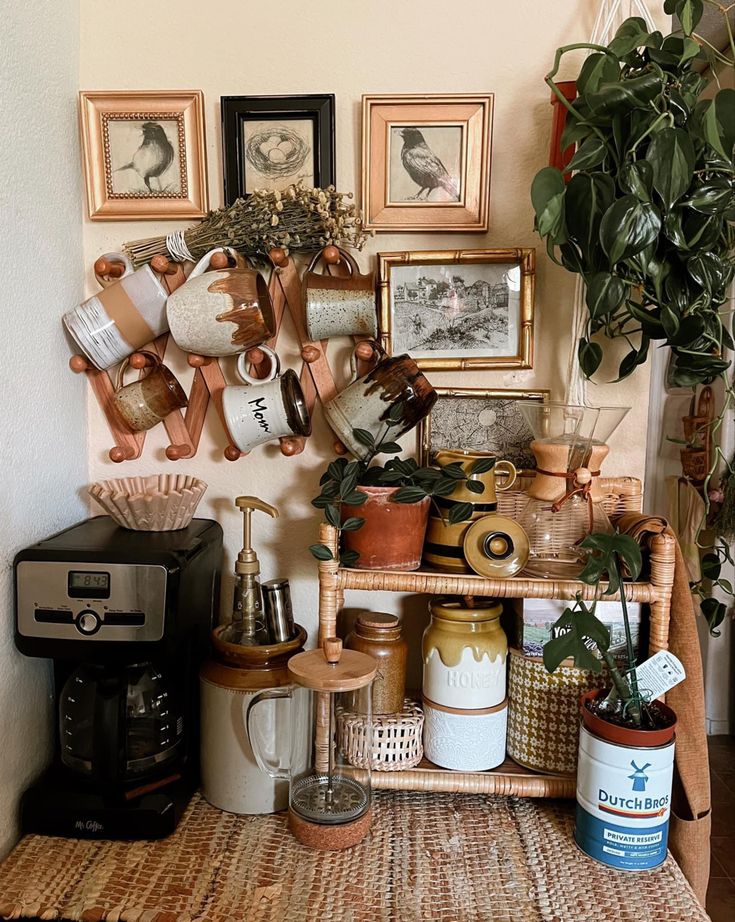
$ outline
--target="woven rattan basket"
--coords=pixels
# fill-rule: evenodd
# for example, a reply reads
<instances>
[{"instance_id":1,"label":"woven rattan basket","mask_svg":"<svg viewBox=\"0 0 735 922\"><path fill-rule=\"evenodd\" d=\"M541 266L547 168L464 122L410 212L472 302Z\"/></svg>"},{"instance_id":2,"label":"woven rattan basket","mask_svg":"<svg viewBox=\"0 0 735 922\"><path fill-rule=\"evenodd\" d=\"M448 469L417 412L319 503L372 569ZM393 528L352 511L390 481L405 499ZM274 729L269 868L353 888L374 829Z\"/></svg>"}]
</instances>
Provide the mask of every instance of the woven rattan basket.
<instances>
[{"instance_id":1,"label":"woven rattan basket","mask_svg":"<svg viewBox=\"0 0 735 922\"><path fill-rule=\"evenodd\" d=\"M398 771L416 766L423 757L422 737L424 721L423 712L416 702L405 698L403 711L398 714L373 716L370 768L376 771ZM343 754L349 763L358 768L367 768L365 737L367 730L367 723L363 715L337 713L338 743Z\"/></svg>"},{"instance_id":2,"label":"woven rattan basket","mask_svg":"<svg viewBox=\"0 0 735 922\"><path fill-rule=\"evenodd\" d=\"M509 659L507 752L510 757L525 767L545 773L575 773L577 765L580 720L579 701L583 692L593 688L601 688L609 684L606 670L598 674L572 666L571 660L563 662L554 673L548 673L540 657L526 656L516 649L511 649Z\"/></svg>"},{"instance_id":3,"label":"woven rattan basket","mask_svg":"<svg viewBox=\"0 0 735 922\"><path fill-rule=\"evenodd\" d=\"M606 492L601 504L608 517L614 519L628 512L641 512L641 482L635 478L629 477L619 477L617 478L602 478L603 488ZM518 520L528 500L528 496L525 491L533 480L531 476L521 475L516 482L517 489L497 493L498 510L499 514Z\"/></svg>"}]
</instances>

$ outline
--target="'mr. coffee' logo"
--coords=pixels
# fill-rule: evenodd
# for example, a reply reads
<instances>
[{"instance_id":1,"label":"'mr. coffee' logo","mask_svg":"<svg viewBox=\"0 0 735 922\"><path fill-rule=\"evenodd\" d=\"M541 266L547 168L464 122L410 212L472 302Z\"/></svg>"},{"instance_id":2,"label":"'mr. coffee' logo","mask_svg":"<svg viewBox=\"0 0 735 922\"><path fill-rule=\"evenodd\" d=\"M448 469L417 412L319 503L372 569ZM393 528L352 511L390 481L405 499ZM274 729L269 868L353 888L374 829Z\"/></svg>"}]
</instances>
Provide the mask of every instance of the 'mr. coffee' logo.
<instances>
[{"instance_id":1,"label":"'mr. coffee' logo","mask_svg":"<svg viewBox=\"0 0 735 922\"><path fill-rule=\"evenodd\" d=\"M257 421L260 428L269 433L271 430L265 416L265 412L267 409L267 405L264 397L259 397L247 402L252 408L253 417Z\"/></svg>"}]
</instances>

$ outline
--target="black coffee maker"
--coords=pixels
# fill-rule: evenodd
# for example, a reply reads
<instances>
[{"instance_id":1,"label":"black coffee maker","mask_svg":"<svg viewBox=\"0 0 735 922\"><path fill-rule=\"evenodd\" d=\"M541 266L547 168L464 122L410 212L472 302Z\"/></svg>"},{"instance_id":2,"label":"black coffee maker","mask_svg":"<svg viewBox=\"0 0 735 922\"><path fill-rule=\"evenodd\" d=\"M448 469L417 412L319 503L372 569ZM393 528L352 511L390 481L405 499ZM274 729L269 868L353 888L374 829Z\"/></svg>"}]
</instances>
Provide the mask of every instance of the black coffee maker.
<instances>
[{"instance_id":1,"label":"black coffee maker","mask_svg":"<svg viewBox=\"0 0 735 922\"><path fill-rule=\"evenodd\" d=\"M172 832L198 781L198 670L207 650L218 602L222 543L222 528L214 521L195 518L187 528L168 532L139 532L120 528L106 515L85 521L20 552L15 559L16 645L24 655L53 658L59 734L53 764L22 797L21 820L23 831L74 837L115 838L160 838Z\"/></svg>"}]
</instances>

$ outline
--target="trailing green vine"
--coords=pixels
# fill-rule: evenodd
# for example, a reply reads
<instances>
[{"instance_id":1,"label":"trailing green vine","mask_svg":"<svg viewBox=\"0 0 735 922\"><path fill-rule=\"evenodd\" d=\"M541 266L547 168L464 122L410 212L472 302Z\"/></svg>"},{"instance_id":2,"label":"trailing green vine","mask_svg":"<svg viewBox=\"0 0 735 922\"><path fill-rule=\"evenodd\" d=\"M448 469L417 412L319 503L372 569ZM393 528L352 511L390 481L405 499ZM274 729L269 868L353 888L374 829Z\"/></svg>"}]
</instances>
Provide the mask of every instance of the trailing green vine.
<instances>
[{"instance_id":1,"label":"trailing green vine","mask_svg":"<svg viewBox=\"0 0 735 922\"><path fill-rule=\"evenodd\" d=\"M624 339L630 348L619 364L617 381L624 379L647 360L652 341L668 346L672 357L669 379L674 386L694 388L721 379L725 395L722 409L711 429L713 463L704 485L706 512L700 535L711 512L709 492L722 465L726 475L733 473L716 440L723 421L735 405L729 352L735 349L733 320L723 308L735 273L735 89L719 89L711 99L703 96L708 80L694 69L697 59L735 68L735 45L726 7L711 0L665 0L664 11L678 15L682 29L665 37L638 17L626 19L608 46L579 43L559 48L546 81L568 113L560 149L576 144L576 151L567 169L573 174L567 183L561 170L547 166L534 177L531 193L537 228L553 261L582 277L586 287L587 324L578 344L579 365L587 378L596 374L604 353L599 338ZM724 561L732 562L728 541L719 539L703 558L703 578L691 586L713 631L726 615L725 604L707 595L707 580L732 595L732 587L719 576ZM726 21L731 57L719 51L695 33L706 2L720 10ZM565 53L581 49L589 51L576 82L578 97L570 103L554 81Z\"/></svg>"}]
</instances>

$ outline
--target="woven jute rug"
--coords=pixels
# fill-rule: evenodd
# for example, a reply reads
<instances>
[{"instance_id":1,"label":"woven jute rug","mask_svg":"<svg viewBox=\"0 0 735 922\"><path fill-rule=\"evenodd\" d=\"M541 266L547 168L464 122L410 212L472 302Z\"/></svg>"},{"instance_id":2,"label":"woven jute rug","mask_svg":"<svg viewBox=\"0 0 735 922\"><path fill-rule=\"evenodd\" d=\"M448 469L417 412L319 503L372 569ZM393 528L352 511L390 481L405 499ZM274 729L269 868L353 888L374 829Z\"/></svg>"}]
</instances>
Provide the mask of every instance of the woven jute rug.
<instances>
[{"instance_id":1,"label":"woven jute rug","mask_svg":"<svg viewBox=\"0 0 735 922\"><path fill-rule=\"evenodd\" d=\"M607 870L581 854L572 841L573 805L559 802L465 795L380 792L375 797L373 826L368 839L348 852L316 852L300 846L288 833L285 816L240 817L219 812L197 796L175 834L158 842L96 842L27 836L0 868L0 917L9 918L37 917L88 922L244 922L488 922L695 922L708 918L671 857L659 870L634 874Z\"/></svg>"}]
</instances>

